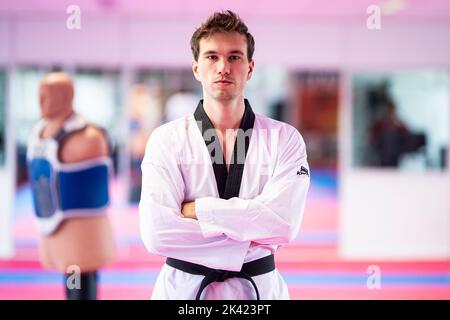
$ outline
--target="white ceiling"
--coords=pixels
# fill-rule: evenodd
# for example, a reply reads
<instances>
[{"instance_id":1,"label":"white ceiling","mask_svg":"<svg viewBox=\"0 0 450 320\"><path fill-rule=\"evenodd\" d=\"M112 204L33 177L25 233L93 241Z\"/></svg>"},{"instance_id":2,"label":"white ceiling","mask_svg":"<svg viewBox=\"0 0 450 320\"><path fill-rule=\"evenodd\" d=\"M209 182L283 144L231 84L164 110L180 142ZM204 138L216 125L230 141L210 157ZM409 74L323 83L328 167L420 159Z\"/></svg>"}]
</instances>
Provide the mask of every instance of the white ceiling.
<instances>
[{"instance_id":1,"label":"white ceiling","mask_svg":"<svg viewBox=\"0 0 450 320\"><path fill-rule=\"evenodd\" d=\"M388 15L403 19L426 19L450 21L450 0L239 0L157 0L56 0L1 0L0 5L0 15L5 16L32 15L49 15L66 14L66 9L71 3L79 6L82 14L103 16L108 15L131 17L137 16L175 18L204 17L209 15L214 11L222 9L233 9L241 16L245 18L296 19L311 19L322 20L331 19L346 20L357 19L368 16L367 10L368 6L374 4L380 6L383 15Z\"/></svg>"}]
</instances>

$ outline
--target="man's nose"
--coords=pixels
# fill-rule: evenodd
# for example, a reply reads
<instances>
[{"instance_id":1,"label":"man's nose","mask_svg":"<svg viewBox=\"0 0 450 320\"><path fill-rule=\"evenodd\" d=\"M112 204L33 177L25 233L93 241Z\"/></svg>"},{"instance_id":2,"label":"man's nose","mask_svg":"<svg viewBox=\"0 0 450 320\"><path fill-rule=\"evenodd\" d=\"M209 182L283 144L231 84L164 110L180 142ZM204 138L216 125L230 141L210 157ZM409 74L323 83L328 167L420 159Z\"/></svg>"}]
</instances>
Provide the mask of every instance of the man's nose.
<instances>
[{"instance_id":1,"label":"man's nose","mask_svg":"<svg viewBox=\"0 0 450 320\"><path fill-rule=\"evenodd\" d=\"M231 73L230 72L230 66L229 62L224 59L220 59L217 64L217 72L222 75Z\"/></svg>"}]
</instances>

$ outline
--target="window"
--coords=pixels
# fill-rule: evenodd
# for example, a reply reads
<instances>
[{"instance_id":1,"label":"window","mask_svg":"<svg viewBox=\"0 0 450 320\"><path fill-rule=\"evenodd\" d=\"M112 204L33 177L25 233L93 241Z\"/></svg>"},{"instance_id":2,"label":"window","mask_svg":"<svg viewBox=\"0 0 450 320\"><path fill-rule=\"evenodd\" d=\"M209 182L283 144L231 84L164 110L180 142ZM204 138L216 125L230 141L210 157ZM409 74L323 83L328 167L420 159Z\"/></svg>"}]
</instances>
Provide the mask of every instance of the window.
<instances>
[{"instance_id":1,"label":"window","mask_svg":"<svg viewBox=\"0 0 450 320\"><path fill-rule=\"evenodd\" d=\"M431 70L420 70L418 71L406 71L379 73L361 73L354 75L352 80L353 100L353 135L353 164L357 167L378 167L397 168L401 170L409 170L444 169L446 165L446 159L449 137L449 75L447 71Z\"/></svg>"}]
</instances>

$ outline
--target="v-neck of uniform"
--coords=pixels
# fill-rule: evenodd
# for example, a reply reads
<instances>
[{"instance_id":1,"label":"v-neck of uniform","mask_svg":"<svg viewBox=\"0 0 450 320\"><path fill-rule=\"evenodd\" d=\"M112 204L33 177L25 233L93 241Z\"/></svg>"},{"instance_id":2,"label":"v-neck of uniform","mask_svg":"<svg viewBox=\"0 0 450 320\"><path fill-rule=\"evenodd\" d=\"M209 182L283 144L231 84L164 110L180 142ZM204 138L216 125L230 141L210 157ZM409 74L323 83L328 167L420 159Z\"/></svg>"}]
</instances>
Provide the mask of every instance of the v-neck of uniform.
<instances>
[{"instance_id":1,"label":"v-neck of uniform","mask_svg":"<svg viewBox=\"0 0 450 320\"><path fill-rule=\"evenodd\" d=\"M227 199L234 197L238 197L240 189L245 162L249 146L255 119L255 115L247 99L244 99L245 109L235 140L230 166L228 173L224 154L216 130L206 113L203 106L203 98L199 103L194 113L194 117L201 133L211 159L217 186L220 198ZM237 155L238 149L238 141L243 141L240 139L245 139L245 155L243 159L239 159L244 161L238 161ZM217 163L216 159L221 159L221 163ZM221 152L217 156L215 152Z\"/></svg>"}]
</instances>

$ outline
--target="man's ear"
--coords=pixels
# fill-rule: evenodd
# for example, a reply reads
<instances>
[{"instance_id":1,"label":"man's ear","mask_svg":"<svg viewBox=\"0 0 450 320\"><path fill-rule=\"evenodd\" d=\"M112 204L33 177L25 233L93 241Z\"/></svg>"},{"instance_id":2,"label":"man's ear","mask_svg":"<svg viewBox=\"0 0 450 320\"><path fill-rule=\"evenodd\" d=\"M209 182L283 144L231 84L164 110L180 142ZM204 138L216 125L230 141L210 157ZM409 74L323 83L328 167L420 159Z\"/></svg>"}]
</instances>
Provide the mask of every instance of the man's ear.
<instances>
[{"instance_id":1,"label":"man's ear","mask_svg":"<svg viewBox=\"0 0 450 320\"><path fill-rule=\"evenodd\" d=\"M249 69L247 77L247 80L250 80L251 79L254 68L254 60L252 59L249 64Z\"/></svg>"},{"instance_id":2,"label":"man's ear","mask_svg":"<svg viewBox=\"0 0 450 320\"><path fill-rule=\"evenodd\" d=\"M198 71L198 62L194 60L192 60L192 70L195 77L198 81L200 81L200 77Z\"/></svg>"}]
</instances>

